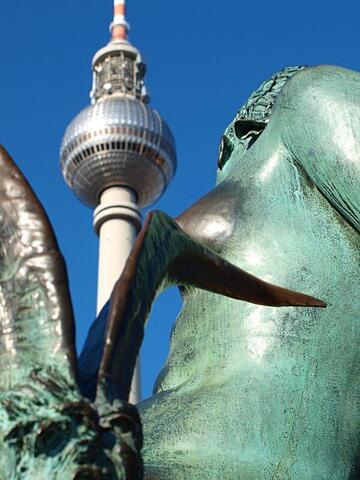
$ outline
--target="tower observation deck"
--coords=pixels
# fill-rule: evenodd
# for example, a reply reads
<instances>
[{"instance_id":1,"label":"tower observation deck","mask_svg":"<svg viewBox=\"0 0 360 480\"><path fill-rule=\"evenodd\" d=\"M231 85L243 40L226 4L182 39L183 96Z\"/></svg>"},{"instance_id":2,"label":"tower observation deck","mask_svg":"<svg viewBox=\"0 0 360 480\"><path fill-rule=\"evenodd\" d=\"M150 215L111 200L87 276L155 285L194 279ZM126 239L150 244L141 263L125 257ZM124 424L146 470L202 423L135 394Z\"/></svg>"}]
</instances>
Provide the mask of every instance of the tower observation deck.
<instances>
[{"instance_id":1,"label":"tower observation deck","mask_svg":"<svg viewBox=\"0 0 360 480\"><path fill-rule=\"evenodd\" d=\"M61 166L64 178L69 187L82 202L94 209L94 227L99 236L99 265L97 311L99 312L108 300L115 283L120 276L136 235L141 226L140 208L151 205L163 194L176 171L176 152L174 139L170 129L157 111L151 108L144 80L146 68L139 51L128 40L129 25L126 20L125 0L114 0L114 19L110 26L112 36L110 43L95 54L92 64L93 84L90 95L91 104L78 114L66 129L60 151ZM131 402L136 403L139 399L139 386L134 386Z\"/></svg>"},{"instance_id":2,"label":"tower observation deck","mask_svg":"<svg viewBox=\"0 0 360 480\"><path fill-rule=\"evenodd\" d=\"M125 18L125 0L115 0L114 9L114 20L111 25L112 39L108 45L97 52L92 62L93 76L93 85L90 95L92 104L79 113L69 125L65 133L61 148L61 165L64 177L69 186L82 202L92 207L96 207L104 190L113 186L124 186L134 190L139 208L150 205L161 196L174 175L176 168L176 155L174 139L170 129L157 111L148 106L149 100L144 82L146 67L142 60L140 52L128 42L128 25Z\"/></svg>"}]
</instances>

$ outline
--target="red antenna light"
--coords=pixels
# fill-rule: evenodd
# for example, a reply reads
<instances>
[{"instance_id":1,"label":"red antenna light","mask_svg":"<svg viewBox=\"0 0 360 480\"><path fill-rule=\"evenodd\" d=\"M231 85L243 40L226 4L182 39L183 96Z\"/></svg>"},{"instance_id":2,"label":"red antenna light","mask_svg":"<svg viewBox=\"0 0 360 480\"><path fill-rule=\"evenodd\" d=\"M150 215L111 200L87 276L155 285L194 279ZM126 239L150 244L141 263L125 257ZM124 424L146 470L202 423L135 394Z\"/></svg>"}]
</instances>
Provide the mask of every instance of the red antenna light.
<instances>
[{"instance_id":1,"label":"red antenna light","mask_svg":"<svg viewBox=\"0 0 360 480\"><path fill-rule=\"evenodd\" d=\"M126 20L126 7L125 0L114 0L114 19L111 25L112 37L112 41L117 42L128 42L128 37L129 26Z\"/></svg>"}]
</instances>

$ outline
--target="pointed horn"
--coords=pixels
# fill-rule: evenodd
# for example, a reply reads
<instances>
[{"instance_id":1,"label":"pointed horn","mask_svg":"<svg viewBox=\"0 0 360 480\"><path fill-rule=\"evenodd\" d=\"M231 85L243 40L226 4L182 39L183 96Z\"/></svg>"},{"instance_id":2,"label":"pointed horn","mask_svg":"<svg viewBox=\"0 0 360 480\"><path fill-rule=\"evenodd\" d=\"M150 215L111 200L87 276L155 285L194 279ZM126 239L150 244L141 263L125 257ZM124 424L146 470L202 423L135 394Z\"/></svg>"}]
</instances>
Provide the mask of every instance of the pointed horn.
<instances>
[{"instance_id":1,"label":"pointed horn","mask_svg":"<svg viewBox=\"0 0 360 480\"><path fill-rule=\"evenodd\" d=\"M282 307L286 306L307 307L326 307L325 302L305 294L283 288L266 282L248 273L223 259L211 251L204 252L194 251L187 251L186 253L178 257L175 262L171 265L170 272L173 277L177 279L179 283L189 285L232 298L264 306Z\"/></svg>"}]
</instances>

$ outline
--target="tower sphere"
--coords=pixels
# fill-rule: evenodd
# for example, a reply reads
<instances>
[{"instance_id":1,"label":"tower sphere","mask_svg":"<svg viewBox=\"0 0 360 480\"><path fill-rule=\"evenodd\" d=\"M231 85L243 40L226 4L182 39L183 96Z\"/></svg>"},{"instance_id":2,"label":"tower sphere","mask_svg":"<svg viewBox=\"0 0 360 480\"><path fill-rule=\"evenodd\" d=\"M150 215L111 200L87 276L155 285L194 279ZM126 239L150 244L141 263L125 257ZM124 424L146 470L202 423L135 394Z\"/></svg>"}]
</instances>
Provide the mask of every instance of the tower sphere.
<instances>
[{"instance_id":1,"label":"tower sphere","mask_svg":"<svg viewBox=\"0 0 360 480\"><path fill-rule=\"evenodd\" d=\"M125 186L135 191L139 207L144 207L156 201L162 194L171 180L176 170L176 153L174 139L169 128L158 112L136 98L115 96L110 96L84 109L75 118L66 129L60 152L62 171L67 183L82 202L92 207L98 206L100 194L106 189L113 186Z\"/></svg>"},{"instance_id":2,"label":"tower sphere","mask_svg":"<svg viewBox=\"0 0 360 480\"><path fill-rule=\"evenodd\" d=\"M144 207L150 205L160 197L173 177L176 169L176 152L174 138L169 128L158 112L147 105L149 101L144 82L146 68L139 51L129 43L127 36L129 27L125 17L125 0L114 0L114 20L111 25L112 39L108 45L97 52L92 62L93 76L93 87L91 93L92 104L79 113L66 129L60 152L62 172L68 185L82 202L94 208L99 204L101 194L110 187L128 187L136 193L138 207Z\"/></svg>"}]
</instances>

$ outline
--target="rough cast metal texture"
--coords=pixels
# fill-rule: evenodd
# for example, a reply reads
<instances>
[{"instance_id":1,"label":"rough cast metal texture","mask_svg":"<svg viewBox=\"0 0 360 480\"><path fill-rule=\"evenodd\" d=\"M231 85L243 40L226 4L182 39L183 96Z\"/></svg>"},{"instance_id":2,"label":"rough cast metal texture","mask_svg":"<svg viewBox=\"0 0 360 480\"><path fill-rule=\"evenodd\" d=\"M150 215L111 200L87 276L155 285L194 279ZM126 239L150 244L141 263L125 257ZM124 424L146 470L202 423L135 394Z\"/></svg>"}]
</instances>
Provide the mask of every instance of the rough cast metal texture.
<instances>
[{"instance_id":1,"label":"rough cast metal texture","mask_svg":"<svg viewBox=\"0 0 360 480\"><path fill-rule=\"evenodd\" d=\"M203 244L188 236L175 221L159 211L150 214L139 236L108 304L93 324L78 365L74 345L74 326L64 262L44 211L19 171L5 151L0 150L1 181L0 186L0 247L1 251L0 274L1 309L0 314L0 353L2 362L0 390L0 478L14 480L47 479L78 480L136 480L142 478L142 464L140 456L142 436L140 419L135 409L121 400L128 397L133 372L143 335L144 325L152 303L158 293L168 286L175 284L204 289L238 299L263 305L286 306L326 306L323 302L312 297L269 284L232 265Z\"/></svg>"},{"instance_id":2,"label":"rough cast metal texture","mask_svg":"<svg viewBox=\"0 0 360 480\"><path fill-rule=\"evenodd\" d=\"M119 480L142 478L142 465L139 452L141 448L141 424L136 410L118 399L110 404L106 398L94 405L81 394L78 384L81 374L78 369L74 343L74 325L65 266L52 230L45 213L18 169L4 150L0 147L0 355L1 362L0 379L0 480L91 480Z\"/></svg>"},{"instance_id":3,"label":"rough cast metal texture","mask_svg":"<svg viewBox=\"0 0 360 480\"><path fill-rule=\"evenodd\" d=\"M66 182L83 203L95 207L99 202L100 193L108 187L122 185L133 189L137 193L139 207L144 207L152 203L160 197L173 177L176 169L176 154L174 138L166 123L157 112L139 100L131 98L112 97L98 102L84 109L70 124L65 133L61 148L61 165Z\"/></svg>"},{"instance_id":4,"label":"rough cast metal texture","mask_svg":"<svg viewBox=\"0 0 360 480\"><path fill-rule=\"evenodd\" d=\"M175 221L162 212L155 211L149 214L142 230L138 236L121 276L113 290L110 303L102 311L91 327L79 360L81 375L81 388L88 398L94 399L104 397L108 399L125 398L129 395L133 371L144 333L144 327L152 304L156 297L169 286L176 285L199 288L240 300L262 305L282 307L291 305L301 307L307 306L326 307L325 303L308 295L288 290L265 282L230 264L201 242L195 240L184 232Z\"/></svg>"},{"instance_id":5,"label":"rough cast metal texture","mask_svg":"<svg viewBox=\"0 0 360 480\"><path fill-rule=\"evenodd\" d=\"M117 283L110 304L105 307L91 329L85 349L78 366L74 344L74 324L64 263L45 213L20 172L5 151L0 149L0 296L1 300L0 321L0 478L14 480L46 479L77 480L136 480L142 478L142 464L140 453L142 442L141 422L136 410L123 401L128 395L136 358L142 341L144 326L151 304L157 293L170 284L181 284L206 289L243 300L269 305L302 305L324 306L323 302L308 296L268 284L231 265L205 246L185 234L173 220L160 212L151 214L136 242L123 274Z\"/></svg>"},{"instance_id":6,"label":"rough cast metal texture","mask_svg":"<svg viewBox=\"0 0 360 480\"><path fill-rule=\"evenodd\" d=\"M74 326L64 262L44 211L19 171L5 151L0 150L1 181L0 186L0 247L1 251L0 274L1 309L0 314L0 352L2 363L0 389L0 478L14 480L47 479L78 480L136 480L142 478L142 465L140 454L142 440L140 419L135 409L121 400L127 398L148 312L157 293L169 285L176 284L202 288L242 300L269 305L325 306L322 301L272 285L250 275L225 261L210 249L185 234L174 220L159 212L151 214L136 242L125 269L114 290L110 304L105 307L91 329L78 366L74 345Z\"/></svg>"},{"instance_id":7,"label":"rough cast metal texture","mask_svg":"<svg viewBox=\"0 0 360 480\"><path fill-rule=\"evenodd\" d=\"M229 261L264 279L301 291L308 291L328 302L328 309L279 309L239 302L207 292L190 288L182 288L184 303L172 333L168 359L156 382L154 396L140 404L145 437L144 456L146 480L219 480L357 480L360 476L360 327L360 74L328 65L300 70L283 86L264 127L238 128L238 115L226 132L217 187L177 220L189 234L204 241Z\"/></svg>"}]
</instances>

